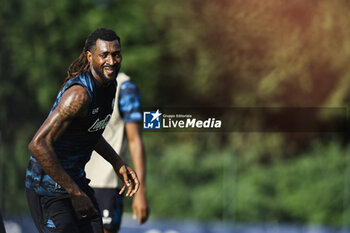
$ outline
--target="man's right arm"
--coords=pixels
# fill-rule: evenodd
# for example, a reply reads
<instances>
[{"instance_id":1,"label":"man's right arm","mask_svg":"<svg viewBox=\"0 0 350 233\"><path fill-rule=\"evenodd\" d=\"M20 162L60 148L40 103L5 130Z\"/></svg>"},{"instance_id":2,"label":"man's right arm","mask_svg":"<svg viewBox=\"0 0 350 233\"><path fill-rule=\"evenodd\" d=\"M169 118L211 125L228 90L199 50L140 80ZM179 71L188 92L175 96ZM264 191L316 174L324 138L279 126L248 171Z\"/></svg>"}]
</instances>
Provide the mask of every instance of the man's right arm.
<instances>
[{"instance_id":1,"label":"man's right arm","mask_svg":"<svg viewBox=\"0 0 350 233\"><path fill-rule=\"evenodd\" d=\"M125 124L125 128L128 139L130 152L135 170L138 176L140 183L140 187L133 200L132 206L133 212L133 217L135 218L139 217L139 225L147 221L149 214L149 208L146 193L146 163L145 152L140 129L140 123L134 122L129 122Z\"/></svg>"},{"instance_id":2,"label":"man's right arm","mask_svg":"<svg viewBox=\"0 0 350 233\"><path fill-rule=\"evenodd\" d=\"M63 94L59 104L53 112L48 117L41 126L28 146L34 157L46 173L55 181L64 188L71 197L73 206L79 218L84 215L93 216L96 212L90 200L86 194L80 190L78 186L66 172L61 165L53 148L53 144L63 133L75 117L83 116L87 111L89 104L89 97L87 91L81 86L77 85L70 88Z\"/></svg>"}]
</instances>

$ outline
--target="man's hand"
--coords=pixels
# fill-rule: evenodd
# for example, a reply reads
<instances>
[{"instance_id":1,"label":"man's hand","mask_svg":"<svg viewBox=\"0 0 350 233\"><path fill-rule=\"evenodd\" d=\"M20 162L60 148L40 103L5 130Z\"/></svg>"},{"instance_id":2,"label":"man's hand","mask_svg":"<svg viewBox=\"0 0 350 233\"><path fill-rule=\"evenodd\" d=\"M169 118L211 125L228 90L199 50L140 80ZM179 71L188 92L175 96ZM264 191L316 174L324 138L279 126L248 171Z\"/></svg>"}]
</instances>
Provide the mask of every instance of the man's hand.
<instances>
[{"instance_id":1,"label":"man's hand","mask_svg":"<svg viewBox=\"0 0 350 233\"><path fill-rule=\"evenodd\" d=\"M99 154L112 165L114 170L119 177L123 182L124 184L119 194L122 194L126 189L127 186L128 188L126 195L130 197L134 195L137 191L140 185L140 183L134 170L127 166L115 151L106 140L102 136L98 142L95 147L95 151Z\"/></svg>"},{"instance_id":2,"label":"man's hand","mask_svg":"<svg viewBox=\"0 0 350 233\"><path fill-rule=\"evenodd\" d=\"M72 205L75 211L78 218L79 219L89 218L97 214L97 211L94 206L90 199L84 192L80 192L80 193L72 195L71 194L71 199Z\"/></svg>"},{"instance_id":3,"label":"man's hand","mask_svg":"<svg viewBox=\"0 0 350 233\"><path fill-rule=\"evenodd\" d=\"M140 183L135 172L128 166L124 164L124 165L121 166L117 172L117 174L123 182L124 184L119 193L121 195L126 189L127 186L128 188L126 195L127 196L131 197L132 196L136 193L139 188Z\"/></svg>"},{"instance_id":4,"label":"man's hand","mask_svg":"<svg viewBox=\"0 0 350 233\"><path fill-rule=\"evenodd\" d=\"M142 224L146 222L148 218L149 214L149 209L146 194L146 192L142 186L141 186L139 191L136 194L133 200L132 206L133 212L133 219L139 218L139 224Z\"/></svg>"}]
</instances>

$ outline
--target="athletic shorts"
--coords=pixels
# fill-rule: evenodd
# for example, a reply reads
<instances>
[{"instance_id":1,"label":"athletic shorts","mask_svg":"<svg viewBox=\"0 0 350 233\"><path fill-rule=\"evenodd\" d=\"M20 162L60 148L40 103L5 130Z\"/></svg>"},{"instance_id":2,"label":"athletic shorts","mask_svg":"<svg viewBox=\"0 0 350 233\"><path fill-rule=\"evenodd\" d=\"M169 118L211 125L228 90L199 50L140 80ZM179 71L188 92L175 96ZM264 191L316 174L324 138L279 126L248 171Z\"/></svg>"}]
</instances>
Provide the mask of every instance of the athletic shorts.
<instances>
[{"instance_id":1,"label":"athletic shorts","mask_svg":"<svg viewBox=\"0 0 350 233\"><path fill-rule=\"evenodd\" d=\"M112 231L118 231L120 227L122 218L123 208L123 196L119 194L120 189L116 188L94 188L95 196L97 200L100 210L100 212L102 216L103 227L107 230Z\"/></svg>"},{"instance_id":2,"label":"athletic shorts","mask_svg":"<svg viewBox=\"0 0 350 233\"><path fill-rule=\"evenodd\" d=\"M33 189L26 189L26 192L28 204L33 220L36 226L40 233L103 233L103 229L102 224L101 217L99 213L94 216L93 217L79 220L77 217L72 205L70 196L68 195L69 194L57 197L45 196L38 195ZM84 192L89 196L95 207L98 211L98 206L96 200L93 196L93 191L90 187L91 192Z\"/></svg>"}]
</instances>

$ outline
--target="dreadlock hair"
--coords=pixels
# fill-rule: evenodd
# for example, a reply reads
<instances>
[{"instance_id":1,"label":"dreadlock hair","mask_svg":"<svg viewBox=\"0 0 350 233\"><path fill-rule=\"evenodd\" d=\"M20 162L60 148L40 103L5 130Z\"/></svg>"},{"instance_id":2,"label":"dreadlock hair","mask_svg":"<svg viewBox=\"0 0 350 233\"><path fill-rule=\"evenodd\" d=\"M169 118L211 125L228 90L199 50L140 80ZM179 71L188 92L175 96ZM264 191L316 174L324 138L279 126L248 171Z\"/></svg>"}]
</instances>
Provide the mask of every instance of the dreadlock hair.
<instances>
[{"instance_id":1,"label":"dreadlock hair","mask_svg":"<svg viewBox=\"0 0 350 233\"><path fill-rule=\"evenodd\" d=\"M120 39L116 32L111 29L105 28L98 28L89 35L86 40L84 46L83 51L78 58L71 63L67 71L67 77L66 77L63 85L70 79L75 76L82 72L86 71L89 67L89 63L86 55L87 51L91 51L92 47L96 45L96 40L101 39L107 41L111 41L118 40L118 41L120 45Z\"/></svg>"}]
</instances>

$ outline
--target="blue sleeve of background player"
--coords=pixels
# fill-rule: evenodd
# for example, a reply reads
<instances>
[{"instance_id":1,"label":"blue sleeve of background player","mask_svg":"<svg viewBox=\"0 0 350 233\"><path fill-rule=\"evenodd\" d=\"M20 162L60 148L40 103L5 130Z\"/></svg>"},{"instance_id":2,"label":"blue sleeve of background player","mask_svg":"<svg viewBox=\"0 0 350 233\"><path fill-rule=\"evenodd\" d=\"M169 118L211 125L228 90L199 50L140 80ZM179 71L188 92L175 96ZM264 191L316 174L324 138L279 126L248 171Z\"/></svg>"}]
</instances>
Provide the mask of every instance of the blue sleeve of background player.
<instances>
[{"instance_id":1,"label":"blue sleeve of background player","mask_svg":"<svg viewBox=\"0 0 350 233\"><path fill-rule=\"evenodd\" d=\"M142 120L141 106L140 99L140 95L137 87L134 83L130 81L125 81L127 82L122 83L120 89L118 104L119 104L119 110L122 117L125 123L132 122L141 122Z\"/></svg>"}]
</instances>

